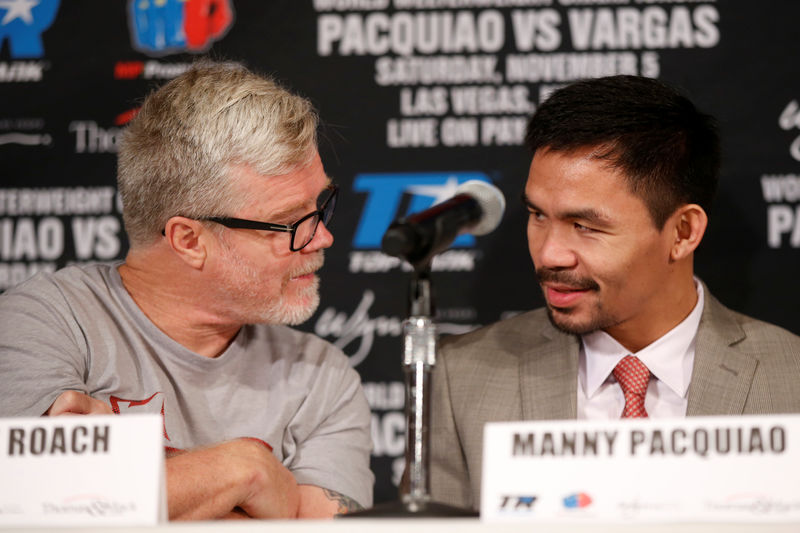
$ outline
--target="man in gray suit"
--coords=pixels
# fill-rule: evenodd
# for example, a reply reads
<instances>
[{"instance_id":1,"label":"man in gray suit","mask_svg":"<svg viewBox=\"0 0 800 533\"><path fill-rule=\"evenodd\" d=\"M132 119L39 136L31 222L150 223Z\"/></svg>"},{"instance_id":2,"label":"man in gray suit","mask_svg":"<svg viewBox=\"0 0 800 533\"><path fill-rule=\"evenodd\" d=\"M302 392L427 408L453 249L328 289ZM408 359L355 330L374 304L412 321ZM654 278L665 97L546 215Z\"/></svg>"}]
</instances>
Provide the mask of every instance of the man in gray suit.
<instances>
[{"instance_id":1,"label":"man in gray suit","mask_svg":"<svg viewBox=\"0 0 800 533\"><path fill-rule=\"evenodd\" d=\"M626 416L672 417L800 412L800 336L729 310L714 298L693 273L693 255L707 228L707 213L718 182L719 143L713 118L698 111L690 101L659 81L632 76L618 76L578 82L555 92L532 117L525 140L534 154L522 199L529 213L527 232L529 249L547 306L442 342L433 380L431 443L431 490L434 500L477 509L480 502L483 426L489 421L578 419L611 419ZM635 367L642 389L633 391L625 370Z\"/></svg>"}]
</instances>

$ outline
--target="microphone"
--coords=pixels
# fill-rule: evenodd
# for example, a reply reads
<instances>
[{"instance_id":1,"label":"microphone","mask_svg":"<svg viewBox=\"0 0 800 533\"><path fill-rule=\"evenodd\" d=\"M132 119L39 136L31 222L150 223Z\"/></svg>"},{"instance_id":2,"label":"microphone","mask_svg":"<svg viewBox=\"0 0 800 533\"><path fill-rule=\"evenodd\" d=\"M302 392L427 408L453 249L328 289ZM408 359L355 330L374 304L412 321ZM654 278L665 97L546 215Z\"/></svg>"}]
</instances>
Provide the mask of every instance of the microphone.
<instances>
[{"instance_id":1,"label":"microphone","mask_svg":"<svg viewBox=\"0 0 800 533\"><path fill-rule=\"evenodd\" d=\"M397 220L390 225L382 239L382 250L388 255L402 258L415 266L425 265L435 255L447 249L460 233L470 233L474 235L485 235L494 230L500 222L505 208L505 199L502 192L495 186L480 180L470 180L458 186L453 197L428 209Z\"/></svg>"}]
</instances>

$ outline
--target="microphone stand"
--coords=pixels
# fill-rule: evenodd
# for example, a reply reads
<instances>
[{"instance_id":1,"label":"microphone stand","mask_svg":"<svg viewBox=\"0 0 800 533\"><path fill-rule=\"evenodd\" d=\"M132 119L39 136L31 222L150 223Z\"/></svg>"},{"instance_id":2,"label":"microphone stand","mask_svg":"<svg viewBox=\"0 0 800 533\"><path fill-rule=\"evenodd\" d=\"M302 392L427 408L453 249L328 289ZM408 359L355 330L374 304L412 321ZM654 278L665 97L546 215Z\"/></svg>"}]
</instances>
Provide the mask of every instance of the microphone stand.
<instances>
[{"instance_id":1,"label":"microphone stand","mask_svg":"<svg viewBox=\"0 0 800 533\"><path fill-rule=\"evenodd\" d=\"M421 510L430 502L429 485L429 455L428 450L431 406L428 400L431 386L431 371L435 364L436 346L436 328L432 319L433 307L429 269L415 270L410 283L409 300L410 313L403 323L404 344L403 349L403 367L406 389L406 445L405 449L406 471L400 490L402 501L412 513Z\"/></svg>"},{"instance_id":2,"label":"microphone stand","mask_svg":"<svg viewBox=\"0 0 800 533\"><path fill-rule=\"evenodd\" d=\"M505 200L500 190L482 182L467 182L458 188L456 196L428 209L397 220L390 225L382 238L382 249L385 254L406 260L413 268L409 294L409 313L403 324L403 368L405 376L406 421L405 470L400 489L400 501L376 506L371 509L343 516L390 517L477 517L478 513L472 510L455 507L433 501L430 492L430 459L429 452L431 407L430 402L432 372L436 362L437 340L430 273L433 257L452 244L457 235L466 231L479 235L489 233L500 221L505 205Z\"/></svg>"},{"instance_id":3,"label":"microphone stand","mask_svg":"<svg viewBox=\"0 0 800 533\"><path fill-rule=\"evenodd\" d=\"M405 379L406 403L405 409L406 421L405 471L400 489L401 501L378 505L368 510L347 514L342 517L418 517L422 518L441 517L478 517L478 512L432 501L430 493L429 449L431 375L435 363L437 340L430 274L430 257L419 263L415 263L409 289L409 316L403 321L403 367Z\"/></svg>"}]
</instances>

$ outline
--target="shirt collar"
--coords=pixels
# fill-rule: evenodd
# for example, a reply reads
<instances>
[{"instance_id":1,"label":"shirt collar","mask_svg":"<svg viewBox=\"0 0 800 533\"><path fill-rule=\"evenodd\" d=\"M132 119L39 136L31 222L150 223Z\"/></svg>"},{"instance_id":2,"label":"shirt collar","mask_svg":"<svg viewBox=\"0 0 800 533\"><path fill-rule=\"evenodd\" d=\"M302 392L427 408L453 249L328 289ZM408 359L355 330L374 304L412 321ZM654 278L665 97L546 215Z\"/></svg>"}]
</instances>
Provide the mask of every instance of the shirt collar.
<instances>
[{"instance_id":1,"label":"shirt collar","mask_svg":"<svg viewBox=\"0 0 800 533\"><path fill-rule=\"evenodd\" d=\"M704 291L701 283L695 278L695 285L698 296L696 305L686 318L663 336L635 354L648 368L652 374L680 397L685 397L691 377L695 346L695 340L704 305ZM591 398L606 381L618 362L630 352L604 331L597 331L582 336L582 345L580 365L580 381L587 398Z\"/></svg>"}]
</instances>

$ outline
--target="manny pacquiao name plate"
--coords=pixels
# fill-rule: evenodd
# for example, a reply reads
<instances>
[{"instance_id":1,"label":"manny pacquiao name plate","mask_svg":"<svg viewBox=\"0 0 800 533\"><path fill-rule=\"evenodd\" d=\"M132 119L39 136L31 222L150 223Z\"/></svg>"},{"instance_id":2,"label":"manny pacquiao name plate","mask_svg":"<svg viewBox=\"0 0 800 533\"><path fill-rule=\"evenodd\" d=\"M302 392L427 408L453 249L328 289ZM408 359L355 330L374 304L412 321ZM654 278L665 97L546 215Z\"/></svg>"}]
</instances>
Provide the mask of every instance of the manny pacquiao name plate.
<instances>
[{"instance_id":1,"label":"manny pacquiao name plate","mask_svg":"<svg viewBox=\"0 0 800 533\"><path fill-rule=\"evenodd\" d=\"M705 417L651 420L504 422L487 424L485 429L481 505L481 518L486 521L607 522L800 522L800 415L771 415L739 417Z\"/></svg>"},{"instance_id":2,"label":"manny pacquiao name plate","mask_svg":"<svg viewBox=\"0 0 800 533\"><path fill-rule=\"evenodd\" d=\"M80 526L103 525L153 525L166 520L166 500L164 475L163 422L159 415L103 415L0 419L0 526Z\"/></svg>"}]
</instances>

